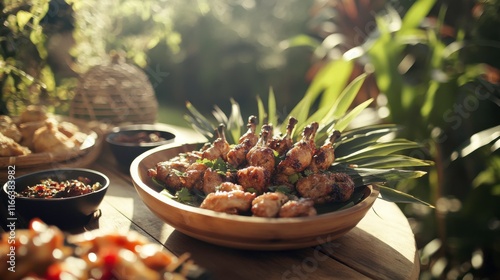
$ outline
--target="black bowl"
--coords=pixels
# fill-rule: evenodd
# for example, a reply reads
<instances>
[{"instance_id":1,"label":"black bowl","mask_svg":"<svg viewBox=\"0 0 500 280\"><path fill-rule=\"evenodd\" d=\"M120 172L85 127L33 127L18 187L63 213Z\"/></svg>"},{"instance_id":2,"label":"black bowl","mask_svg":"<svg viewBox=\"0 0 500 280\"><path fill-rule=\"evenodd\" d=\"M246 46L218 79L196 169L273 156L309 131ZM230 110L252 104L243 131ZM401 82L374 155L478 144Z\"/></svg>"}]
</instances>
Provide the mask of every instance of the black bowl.
<instances>
[{"instance_id":1,"label":"black bowl","mask_svg":"<svg viewBox=\"0 0 500 280\"><path fill-rule=\"evenodd\" d=\"M111 130L106 137L106 141L109 145L112 152L120 168L125 172L129 172L131 162L138 156L147 150L173 142L175 138L174 132L168 128L159 124L134 124L136 125L131 125L116 127ZM138 133L149 135L154 133L162 139L161 141L155 141L137 142L131 140L137 138ZM123 140L127 137L126 141Z\"/></svg>"},{"instance_id":2,"label":"black bowl","mask_svg":"<svg viewBox=\"0 0 500 280\"><path fill-rule=\"evenodd\" d=\"M55 225L63 229L68 229L85 225L98 209L109 186L109 178L105 175L99 172L88 169L78 168L70 169L57 169L45 170L20 176L12 180L7 181L3 186L2 194L4 202L8 209L9 218L14 218L12 210L14 210L26 223L35 218L39 218L46 223L51 225ZM76 179L81 176L87 178L93 183L99 182L103 187L90 193L85 194L72 197L58 198L42 198L14 197L14 191L19 193L28 187L33 186L48 178L60 182L65 180Z\"/></svg>"}]
</instances>

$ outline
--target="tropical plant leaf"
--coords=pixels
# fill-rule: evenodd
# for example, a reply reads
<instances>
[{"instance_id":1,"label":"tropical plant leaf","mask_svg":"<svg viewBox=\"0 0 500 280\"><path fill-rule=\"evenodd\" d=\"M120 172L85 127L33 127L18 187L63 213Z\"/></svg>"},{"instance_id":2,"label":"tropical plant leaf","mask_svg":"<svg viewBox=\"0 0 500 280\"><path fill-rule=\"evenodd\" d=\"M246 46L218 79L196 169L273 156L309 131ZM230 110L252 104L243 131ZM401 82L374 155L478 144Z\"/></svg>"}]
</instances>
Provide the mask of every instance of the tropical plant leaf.
<instances>
[{"instance_id":1,"label":"tropical plant leaf","mask_svg":"<svg viewBox=\"0 0 500 280\"><path fill-rule=\"evenodd\" d=\"M341 62L332 61L327 64L322 68L318 72L308 88L304 96L292 110L286 118L295 117L299 122L302 126L297 127L293 136L294 137L301 133L302 129L308 124L304 124L305 120L307 120L310 112L313 107L313 105L324 92L328 88L337 81L332 80L337 74L337 63ZM328 107L334 104L329 102L335 102L338 98L333 98L327 103L323 102L321 107L325 106ZM284 127L280 130L284 131ZM317 120L323 119L323 115L322 118Z\"/></svg>"},{"instance_id":2,"label":"tropical plant leaf","mask_svg":"<svg viewBox=\"0 0 500 280\"><path fill-rule=\"evenodd\" d=\"M231 114L228 120L227 126L227 130L230 132L229 135L226 135L228 143L237 143L242 133L244 125L240 108L239 104L232 98L230 99L231 103Z\"/></svg>"},{"instance_id":3,"label":"tropical plant leaf","mask_svg":"<svg viewBox=\"0 0 500 280\"><path fill-rule=\"evenodd\" d=\"M258 127L260 128L266 121L267 117L267 113L265 109L264 104L260 96L257 96L258 117Z\"/></svg>"},{"instance_id":4,"label":"tropical plant leaf","mask_svg":"<svg viewBox=\"0 0 500 280\"><path fill-rule=\"evenodd\" d=\"M434 208L434 206L409 194L400 191L395 189L380 185L376 185L379 187L380 191L380 198L387 201L397 203L413 203L422 204L429 207Z\"/></svg>"},{"instance_id":5,"label":"tropical plant leaf","mask_svg":"<svg viewBox=\"0 0 500 280\"><path fill-rule=\"evenodd\" d=\"M320 46L320 41L308 35L302 34L303 35L298 35L290 38L281 42L280 46L284 49L295 47L309 47L313 49L315 49Z\"/></svg>"},{"instance_id":6,"label":"tropical plant leaf","mask_svg":"<svg viewBox=\"0 0 500 280\"><path fill-rule=\"evenodd\" d=\"M348 174L352 178L354 182L356 187L371 184L376 184L390 182L395 182L408 179L412 179L419 178L428 173L418 170L389 169L366 168L350 167L345 164L337 163L332 165L329 170L333 172L342 172Z\"/></svg>"},{"instance_id":7,"label":"tropical plant leaf","mask_svg":"<svg viewBox=\"0 0 500 280\"><path fill-rule=\"evenodd\" d=\"M330 84L326 88L321 98L320 104L319 108L326 107L331 107L332 100L337 100L342 92L345 88L350 77L355 63L351 60L338 59L331 62L331 68L329 69L330 75Z\"/></svg>"},{"instance_id":8,"label":"tropical plant leaf","mask_svg":"<svg viewBox=\"0 0 500 280\"><path fill-rule=\"evenodd\" d=\"M221 110L219 106L215 105L213 110L212 113L212 114L215 118L217 122L217 123L221 124L220 123L228 124L229 122L227 115Z\"/></svg>"},{"instance_id":9,"label":"tropical plant leaf","mask_svg":"<svg viewBox=\"0 0 500 280\"><path fill-rule=\"evenodd\" d=\"M216 128L214 126L210 121L193 106L191 102L186 102L186 107L191 115L186 115L185 117L188 122L192 125L193 129L194 129L200 133L208 139L212 139L214 136L214 132Z\"/></svg>"},{"instance_id":10,"label":"tropical plant leaf","mask_svg":"<svg viewBox=\"0 0 500 280\"><path fill-rule=\"evenodd\" d=\"M399 32L404 32L408 30L413 30L417 28L421 24L423 20L428 14L435 4L436 0L417 0L410 8L405 15L403 19L401 28Z\"/></svg>"},{"instance_id":11,"label":"tropical plant leaf","mask_svg":"<svg viewBox=\"0 0 500 280\"><path fill-rule=\"evenodd\" d=\"M404 128L403 127L399 125L391 123L384 123L382 124L377 124L366 126L356 128L346 131L342 133L342 137L340 141L343 142L347 140L357 138L361 136L368 136L374 134L381 133L387 134L400 131Z\"/></svg>"},{"instance_id":12,"label":"tropical plant leaf","mask_svg":"<svg viewBox=\"0 0 500 280\"><path fill-rule=\"evenodd\" d=\"M450 161L453 161L459 158L465 157L480 148L483 147L500 138L500 125L475 133L469 139L460 145L451 155Z\"/></svg>"},{"instance_id":13,"label":"tropical plant leaf","mask_svg":"<svg viewBox=\"0 0 500 280\"><path fill-rule=\"evenodd\" d=\"M321 103L321 106L309 117L309 108L304 107L307 103L311 107L318 97L327 94L328 88L321 87L321 83L311 85L303 100L307 98L307 102L300 109L298 105L288 117L293 116L297 118L299 121L292 138L297 139L304 128L312 122L316 121L324 126L335 121L345 114L351 105L361 86L367 75L363 74L353 80L340 94L336 95L329 93L330 98L328 104L324 99ZM371 101L362 102L362 106L355 110L351 111L353 113L344 116L348 118L341 122L342 126L349 122L365 108L366 108ZM329 64L325 71L331 71L335 68L336 64ZM325 138L324 135L317 135L320 139ZM294 114L300 114L301 118L296 117ZM284 127L280 130L284 133ZM335 129L339 130L336 126Z\"/></svg>"},{"instance_id":14,"label":"tropical plant leaf","mask_svg":"<svg viewBox=\"0 0 500 280\"><path fill-rule=\"evenodd\" d=\"M363 158L367 156L385 156L397 152L404 150L421 148L421 144L404 139L395 139L388 142L377 143L356 151L353 151L347 155L340 157L336 158L336 161L341 162L347 162L351 163L356 164L356 160Z\"/></svg>"},{"instance_id":15,"label":"tropical plant leaf","mask_svg":"<svg viewBox=\"0 0 500 280\"><path fill-rule=\"evenodd\" d=\"M340 131L340 132L344 131L351 122L365 109L374 101L370 98L357 106L347 114L342 117L337 121L333 127L335 129Z\"/></svg>"},{"instance_id":16,"label":"tropical plant leaf","mask_svg":"<svg viewBox=\"0 0 500 280\"><path fill-rule=\"evenodd\" d=\"M268 123L273 124L275 127L278 126L278 117L276 107L276 102L274 92L272 88L269 89L268 102Z\"/></svg>"},{"instance_id":17,"label":"tropical plant leaf","mask_svg":"<svg viewBox=\"0 0 500 280\"><path fill-rule=\"evenodd\" d=\"M348 110L351 106L360 89L366 78L367 74L362 74L357 77L350 83L348 84L342 92L336 99L332 99L334 101L330 111L324 118L324 121L328 121L329 119L333 118L337 119L345 115Z\"/></svg>"},{"instance_id":18,"label":"tropical plant leaf","mask_svg":"<svg viewBox=\"0 0 500 280\"><path fill-rule=\"evenodd\" d=\"M367 147L371 145L381 138L397 132L401 130L401 127L394 124L385 124L381 125L376 125L354 129L349 131L344 132L341 138L337 141L335 153L337 157L342 157L347 155L355 151L360 150Z\"/></svg>"},{"instance_id":19,"label":"tropical plant leaf","mask_svg":"<svg viewBox=\"0 0 500 280\"><path fill-rule=\"evenodd\" d=\"M363 168L381 168L385 169L392 168L415 167L432 166L433 161L423 160L403 155L386 155L384 156L368 156L357 160L356 163L357 166Z\"/></svg>"},{"instance_id":20,"label":"tropical plant leaf","mask_svg":"<svg viewBox=\"0 0 500 280\"><path fill-rule=\"evenodd\" d=\"M23 30L25 26L30 20L33 16L33 14L29 12L22 10L21 10L17 12L16 16L18 25L20 30Z\"/></svg>"}]
</instances>

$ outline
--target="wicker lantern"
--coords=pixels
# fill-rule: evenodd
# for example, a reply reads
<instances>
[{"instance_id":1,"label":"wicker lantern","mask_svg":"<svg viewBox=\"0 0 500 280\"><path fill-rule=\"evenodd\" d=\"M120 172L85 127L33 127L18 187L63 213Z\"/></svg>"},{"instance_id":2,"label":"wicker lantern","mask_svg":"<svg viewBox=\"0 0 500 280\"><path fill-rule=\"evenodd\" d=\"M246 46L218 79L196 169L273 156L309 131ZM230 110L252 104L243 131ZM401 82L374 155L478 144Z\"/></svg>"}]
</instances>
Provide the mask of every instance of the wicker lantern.
<instances>
[{"instance_id":1,"label":"wicker lantern","mask_svg":"<svg viewBox=\"0 0 500 280\"><path fill-rule=\"evenodd\" d=\"M70 110L70 116L77 119L94 120L116 125L126 123L154 123L157 118L158 103L152 86L148 78L142 70L135 66L124 62L118 55L113 55L110 63L96 66L88 70L81 78L74 98L71 103Z\"/></svg>"}]
</instances>

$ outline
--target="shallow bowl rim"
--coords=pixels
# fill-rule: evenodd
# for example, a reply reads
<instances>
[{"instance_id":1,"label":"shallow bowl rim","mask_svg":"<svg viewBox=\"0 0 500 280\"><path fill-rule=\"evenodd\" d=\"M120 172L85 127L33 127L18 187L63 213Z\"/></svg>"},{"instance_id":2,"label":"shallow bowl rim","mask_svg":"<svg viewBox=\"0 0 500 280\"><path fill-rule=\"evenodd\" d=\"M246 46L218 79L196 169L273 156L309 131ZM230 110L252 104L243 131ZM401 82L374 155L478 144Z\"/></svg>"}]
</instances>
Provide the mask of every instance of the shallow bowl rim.
<instances>
[{"instance_id":1,"label":"shallow bowl rim","mask_svg":"<svg viewBox=\"0 0 500 280\"><path fill-rule=\"evenodd\" d=\"M375 185L367 185L362 187L368 188L368 194L360 201L356 204L350 207L310 217L276 218L269 218L249 216L233 215L225 213L221 213L184 204L167 197L158 192L145 183L141 178L139 174L139 164L147 157L153 154L177 147L174 145L167 145L148 150L135 158L130 167L130 175L135 188L138 192L143 191L155 199L160 201L169 206L188 213L208 217L226 220L232 222L248 223L255 224L269 223L277 224L316 223L320 221L327 221L333 218L338 218L347 216L370 207L379 195L379 188ZM204 143L180 143L180 145L185 145L202 144ZM141 199L144 200L141 195Z\"/></svg>"},{"instance_id":2,"label":"shallow bowl rim","mask_svg":"<svg viewBox=\"0 0 500 280\"><path fill-rule=\"evenodd\" d=\"M157 124L134 124L132 125L118 126L111 129L105 137L105 141L110 144L121 147L155 147L163 145L175 141L176 136L176 132L172 129L167 128ZM113 137L120 134L122 132L132 132L135 131L139 132L144 131L167 133L171 135L172 137L163 141L143 143L126 143L122 142L114 141Z\"/></svg>"}]
</instances>

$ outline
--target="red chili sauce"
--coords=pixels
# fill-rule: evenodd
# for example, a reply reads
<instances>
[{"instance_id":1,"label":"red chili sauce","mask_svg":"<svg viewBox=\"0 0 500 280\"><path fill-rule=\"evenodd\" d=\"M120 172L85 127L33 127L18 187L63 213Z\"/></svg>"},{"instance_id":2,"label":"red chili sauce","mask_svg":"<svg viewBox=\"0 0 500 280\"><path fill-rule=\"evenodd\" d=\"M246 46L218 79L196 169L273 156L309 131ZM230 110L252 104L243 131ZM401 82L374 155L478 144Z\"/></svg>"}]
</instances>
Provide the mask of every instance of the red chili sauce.
<instances>
[{"instance_id":1,"label":"red chili sauce","mask_svg":"<svg viewBox=\"0 0 500 280\"><path fill-rule=\"evenodd\" d=\"M72 197L85 194L90 193L99 189L103 186L98 182L91 184L91 182L88 178L82 177L78 177L78 179L72 179L59 182L53 180L49 178L41 181L41 182L33 186L30 186L17 194L21 197L34 198L61 198Z\"/></svg>"}]
</instances>

